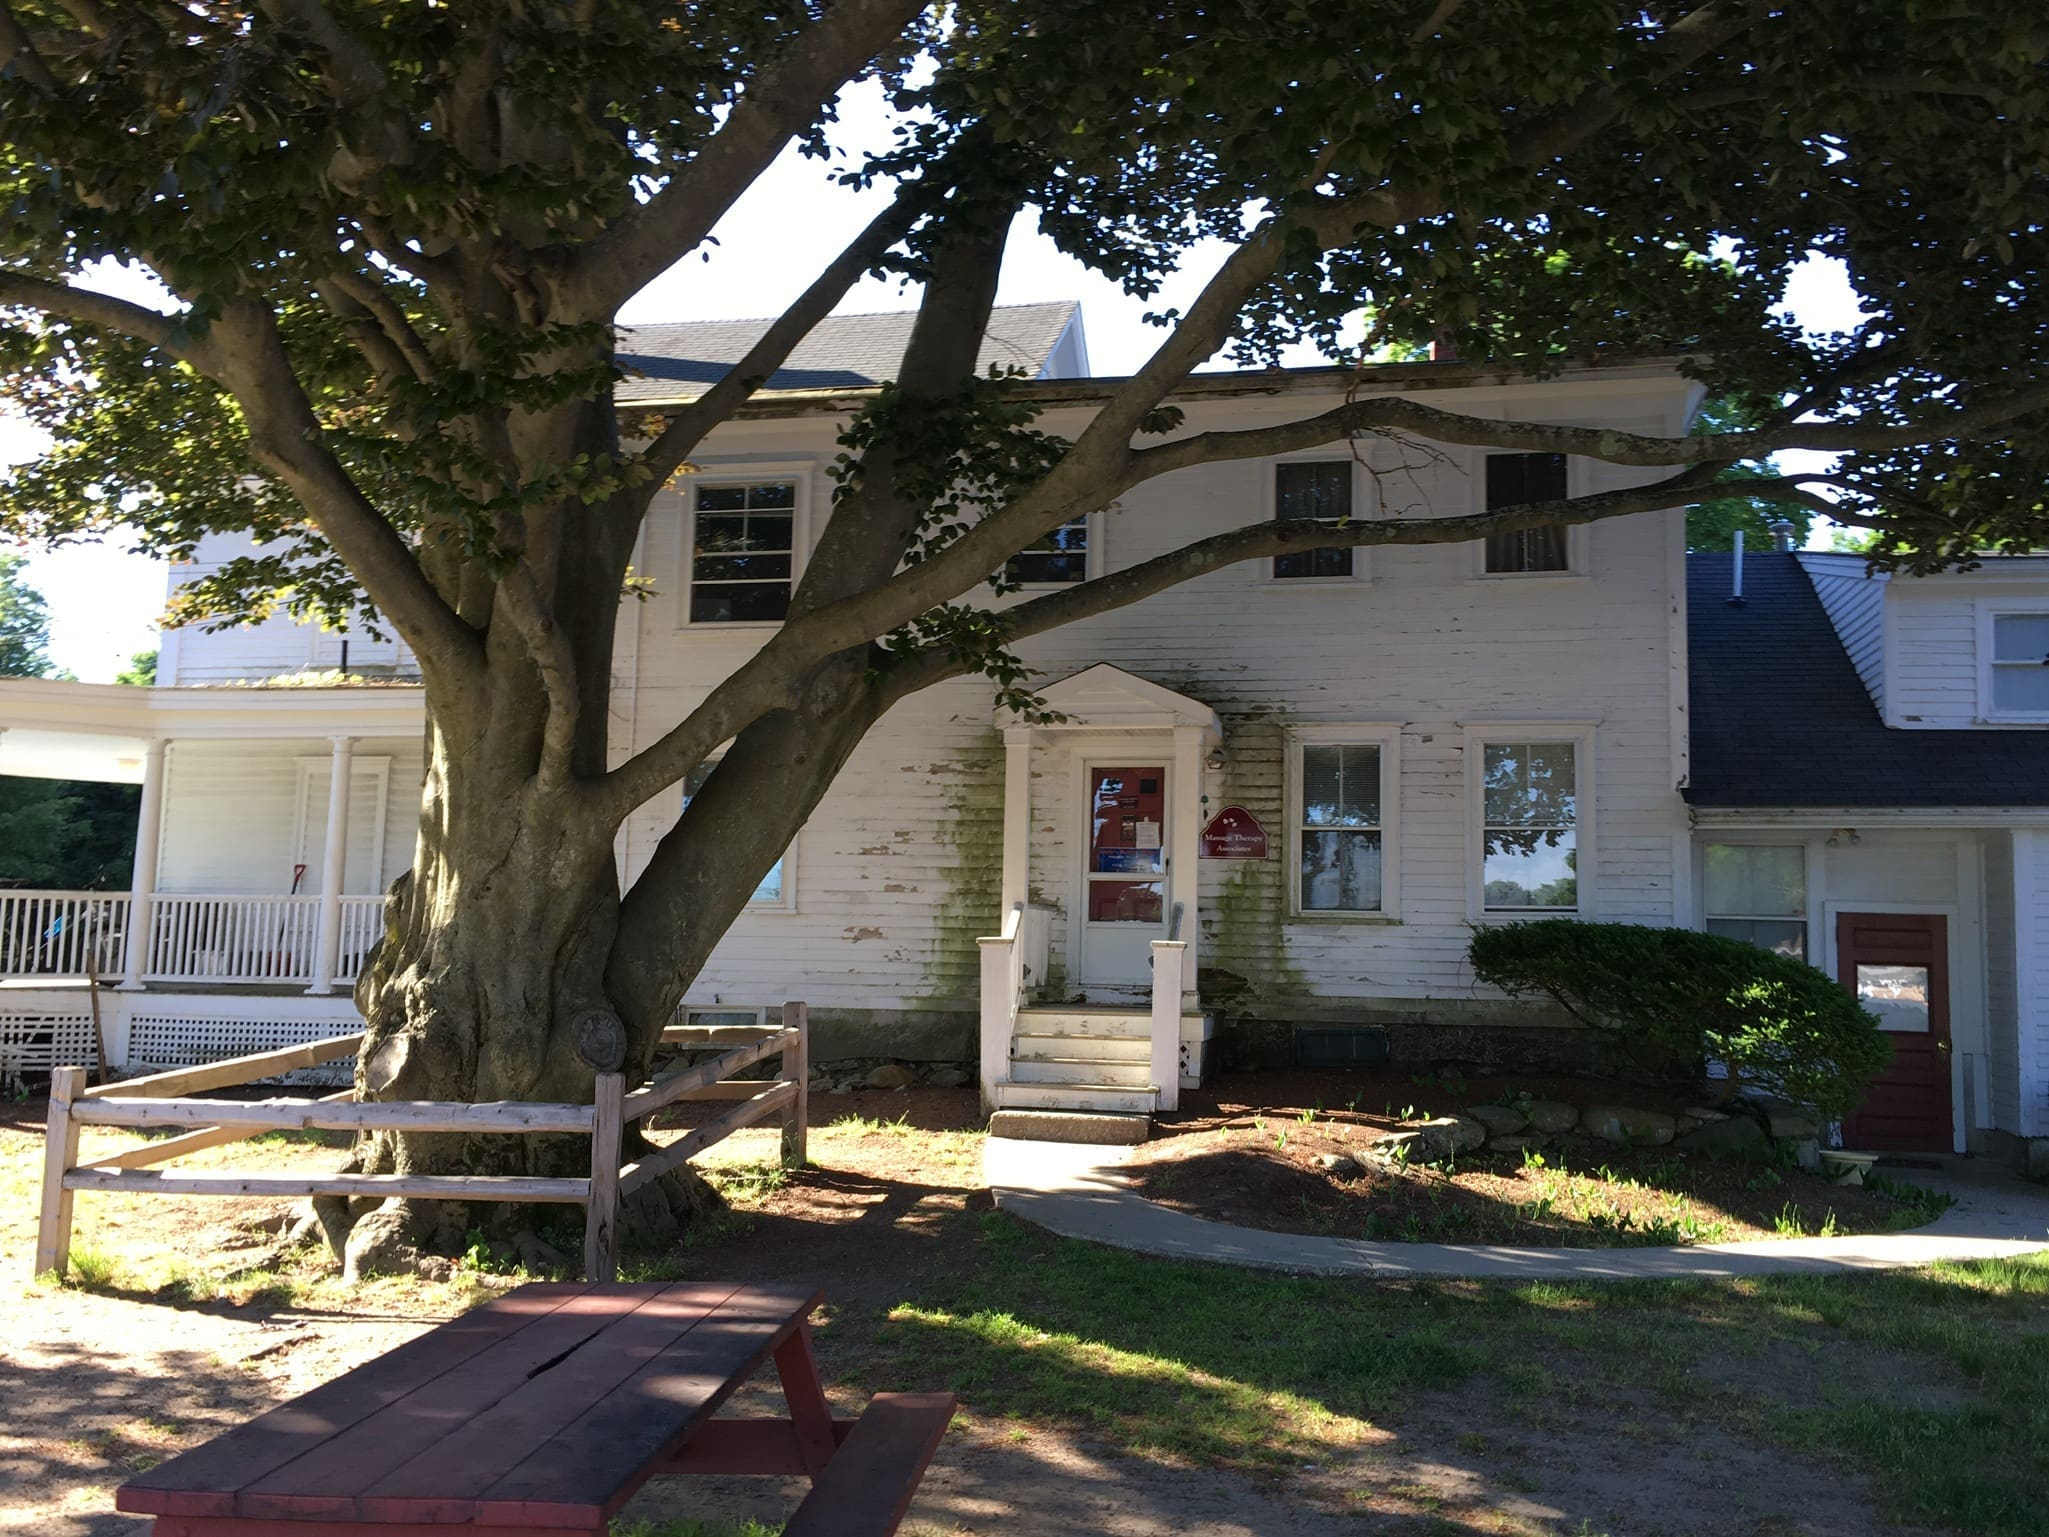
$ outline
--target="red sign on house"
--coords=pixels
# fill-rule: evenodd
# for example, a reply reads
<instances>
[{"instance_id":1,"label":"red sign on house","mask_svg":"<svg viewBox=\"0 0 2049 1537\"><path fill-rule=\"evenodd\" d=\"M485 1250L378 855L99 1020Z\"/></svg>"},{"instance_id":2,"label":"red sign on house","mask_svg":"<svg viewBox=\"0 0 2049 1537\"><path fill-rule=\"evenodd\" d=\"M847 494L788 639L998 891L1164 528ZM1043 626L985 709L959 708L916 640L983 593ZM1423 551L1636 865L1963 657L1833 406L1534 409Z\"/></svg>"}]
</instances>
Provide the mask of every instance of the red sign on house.
<instances>
[{"instance_id":1,"label":"red sign on house","mask_svg":"<svg viewBox=\"0 0 2049 1537\"><path fill-rule=\"evenodd\" d=\"M1264 859L1268 857L1268 838L1263 826L1250 812L1239 806L1227 806L1208 822L1201 832L1201 856L1214 859Z\"/></svg>"}]
</instances>

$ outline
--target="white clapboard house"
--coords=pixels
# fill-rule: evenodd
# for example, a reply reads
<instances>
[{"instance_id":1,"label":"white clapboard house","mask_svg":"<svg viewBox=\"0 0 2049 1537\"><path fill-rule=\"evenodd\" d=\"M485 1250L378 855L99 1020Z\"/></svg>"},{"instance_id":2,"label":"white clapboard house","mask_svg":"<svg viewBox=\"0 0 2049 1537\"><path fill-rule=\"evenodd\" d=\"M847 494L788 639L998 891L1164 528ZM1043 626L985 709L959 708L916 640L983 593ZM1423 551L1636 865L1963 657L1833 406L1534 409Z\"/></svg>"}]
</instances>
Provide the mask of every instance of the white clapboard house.
<instances>
[{"instance_id":1,"label":"white clapboard house","mask_svg":"<svg viewBox=\"0 0 2049 1537\"><path fill-rule=\"evenodd\" d=\"M1854 558L1753 554L1741 607L1728 557L1688 559L1678 510L1460 545L1319 552L1235 567L1029 643L1056 726L1006 719L984 681L957 680L904 702L871 735L692 989L692 1012L730 1021L809 1001L822 1057L978 1060L987 1099L1002 1106L1158 1111L1220 1061L1548 1061L1568 1035L1550 1014L1476 986L1462 958L1474 926L1544 914L1723 930L1804 955L1873 998L1903 1048L1853 1138L1936 1149L2049 1149L2049 561L2013 560L1927 580L1869 578ZM135 893L0 893L0 1031L66 1057L90 1040L89 966L110 1059L138 1067L313 1037L349 1018L348 984L376 933L378 893L410 862L422 708L404 648L272 621L223 634L167 634L157 688L0 681L0 771L142 784ZM622 756L670 726L772 631L831 504L826 473L849 415L901 357L910 317L873 314L822 324L747 417L722 427L651 516L635 563L656 594L621 611L614 744ZM1631 483L1641 473L1594 461L1373 442L1192 469L1148 483L1020 560L1031 588L1084 580L1265 515L1419 518ZM1188 432L1271 422L1328 409L1353 389L1421 392L1434 406L1472 414L1681 433L1698 389L1657 360L1577 364L1539 382L1457 362L1199 375L1178 396ZM1048 430L1077 430L1099 399L1072 304L999 309L983 360L1021 367ZM639 327L622 350L636 404L687 400L742 354L761 322ZM619 854L631 877L680 805L675 789L633 818ZM787 551L786 576L730 566L736 537L756 556ZM349 686L281 686L342 669Z\"/></svg>"}]
</instances>

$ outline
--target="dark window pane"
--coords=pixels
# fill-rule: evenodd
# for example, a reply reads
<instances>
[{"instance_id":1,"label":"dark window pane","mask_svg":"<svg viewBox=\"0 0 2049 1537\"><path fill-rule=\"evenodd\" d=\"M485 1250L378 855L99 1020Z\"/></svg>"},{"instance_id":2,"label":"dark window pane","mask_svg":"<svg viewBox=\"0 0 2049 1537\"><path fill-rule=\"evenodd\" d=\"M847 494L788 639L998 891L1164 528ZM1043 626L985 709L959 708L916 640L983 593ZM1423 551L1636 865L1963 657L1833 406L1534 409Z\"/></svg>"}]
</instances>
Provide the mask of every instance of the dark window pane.
<instances>
[{"instance_id":1,"label":"dark window pane","mask_svg":"<svg viewBox=\"0 0 2049 1537\"><path fill-rule=\"evenodd\" d=\"M1380 821L1381 755L1378 745L1309 745L1302 748L1303 796L1303 823L1310 827L1377 827Z\"/></svg>"},{"instance_id":2,"label":"dark window pane","mask_svg":"<svg viewBox=\"0 0 2049 1537\"><path fill-rule=\"evenodd\" d=\"M1305 831L1301 840L1300 895L1302 911L1377 911L1381 907L1382 835L1377 831Z\"/></svg>"},{"instance_id":3,"label":"dark window pane","mask_svg":"<svg viewBox=\"0 0 2049 1537\"><path fill-rule=\"evenodd\" d=\"M1017 584L1054 584L1079 582L1085 579L1089 520L1085 517L1064 524L1011 559L1005 568L1008 579Z\"/></svg>"},{"instance_id":4,"label":"dark window pane","mask_svg":"<svg viewBox=\"0 0 2049 1537\"><path fill-rule=\"evenodd\" d=\"M1800 921L1711 918L1707 920L1707 932L1742 941L1801 960L1806 960L1806 924Z\"/></svg>"},{"instance_id":5,"label":"dark window pane","mask_svg":"<svg viewBox=\"0 0 2049 1537\"><path fill-rule=\"evenodd\" d=\"M693 564L693 579L698 582L782 580L786 584L790 576L791 557L787 554L742 554L734 555L700 556Z\"/></svg>"},{"instance_id":6,"label":"dark window pane","mask_svg":"<svg viewBox=\"0 0 2049 1537\"><path fill-rule=\"evenodd\" d=\"M750 508L763 509L794 509L794 483L765 483L747 487L747 504Z\"/></svg>"},{"instance_id":7,"label":"dark window pane","mask_svg":"<svg viewBox=\"0 0 2049 1537\"><path fill-rule=\"evenodd\" d=\"M1558 454L1495 454L1485 457L1486 505L1489 510L1525 503L1564 499L1567 495L1566 457ZM1568 569L1567 530L1556 525L1492 536L1486 542L1486 570L1490 573L1561 571Z\"/></svg>"},{"instance_id":8,"label":"dark window pane","mask_svg":"<svg viewBox=\"0 0 2049 1537\"><path fill-rule=\"evenodd\" d=\"M1352 464L1350 460L1282 463L1275 466L1275 507L1277 520L1313 519L1335 523L1349 520L1351 513ZM1351 547L1326 547L1277 556L1274 561L1274 577L1281 579L1347 577L1353 573L1353 551Z\"/></svg>"},{"instance_id":9,"label":"dark window pane","mask_svg":"<svg viewBox=\"0 0 2049 1537\"><path fill-rule=\"evenodd\" d=\"M787 581L770 583L740 583L692 586L691 621L698 622L780 621L786 616L790 593Z\"/></svg>"},{"instance_id":10,"label":"dark window pane","mask_svg":"<svg viewBox=\"0 0 2049 1537\"><path fill-rule=\"evenodd\" d=\"M739 511L747 506L747 486L702 486L697 489L696 503L700 511Z\"/></svg>"}]
</instances>

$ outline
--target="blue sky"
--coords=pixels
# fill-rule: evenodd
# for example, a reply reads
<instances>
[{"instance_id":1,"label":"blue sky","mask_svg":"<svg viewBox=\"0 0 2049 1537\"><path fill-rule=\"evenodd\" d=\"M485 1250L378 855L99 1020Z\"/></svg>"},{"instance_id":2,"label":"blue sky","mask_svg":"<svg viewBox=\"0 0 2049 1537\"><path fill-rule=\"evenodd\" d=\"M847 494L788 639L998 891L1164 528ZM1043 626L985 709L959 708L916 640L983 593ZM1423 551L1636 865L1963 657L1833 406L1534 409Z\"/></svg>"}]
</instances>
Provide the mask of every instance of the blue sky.
<instances>
[{"instance_id":1,"label":"blue sky","mask_svg":"<svg viewBox=\"0 0 2049 1537\"><path fill-rule=\"evenodd\" d=\"M629 322L774 315L800 292L821 264L872 218L879 193L860 194L834 184L828 167L791 153L782 157L719 226L707 259L687 258L637 296L621 314ZM29 578L50 601L54 662L86 681L110 681L135 652L153 647L168 576L165 566L111 544L30 553ZM1162 334L1142 320L1147 308L1185 304L1222 258L1224 247L1199 248L1161 296L1141 303L1060 253L1024 218L1014 230L999 303L1078 299L1082 304L1092 369L1105 375L1131 372L1148 356ZM1812 262L1789 290L1788 306L1803 323L1820 331L1844 327L1854 313L1854 300L1839 268ZM849 92L837 137L843 143L880 143L887 119L877 91ZM895 283L867 279L840 306L849 312L908 308L916 296ZM39 440L24 424L0 417L0 463L17 462L36 453ZM104 286L139 297L143 288L115 272ZM1822 457L1785 455L1788 465Z\"/></svg>"}]
</instances>

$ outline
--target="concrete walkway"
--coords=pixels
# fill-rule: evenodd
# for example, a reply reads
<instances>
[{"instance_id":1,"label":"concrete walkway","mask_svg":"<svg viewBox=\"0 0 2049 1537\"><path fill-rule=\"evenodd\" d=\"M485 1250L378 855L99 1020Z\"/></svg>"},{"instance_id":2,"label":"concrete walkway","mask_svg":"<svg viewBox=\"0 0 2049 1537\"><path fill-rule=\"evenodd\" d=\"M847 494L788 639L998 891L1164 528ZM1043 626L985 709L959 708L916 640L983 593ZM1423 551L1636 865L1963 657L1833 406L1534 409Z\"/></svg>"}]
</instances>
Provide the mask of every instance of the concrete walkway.
<instances>
[{"instance_id":1,"label":"concrete walkway","mask_svg":"<svg viewBox=\"0 0 2049 1537\"><path fill-rule=\"evenodd\" d=\"M2049 1190L1978 1160L1946 1159L1942 1171L1886 1170L1887 1175L1950 1192L1958 1202L1933 1223L1913 1232L1849 1237L1788 1239L1677 1247L1585 1249L1376 1242L1265 1232L1213 1222L1167 1209L1135 1195L1120 1168L1131 1157L1128 1149L991 1138L985 1144L985 1174L998 1207L1061 1235L1160 1256L1306 1274L1523 1280L1721 1278L1790 1273L1841 1273L2021 1255L2049 1248Z\"/></svg>"}]
</instances>

